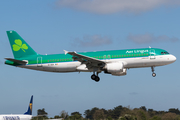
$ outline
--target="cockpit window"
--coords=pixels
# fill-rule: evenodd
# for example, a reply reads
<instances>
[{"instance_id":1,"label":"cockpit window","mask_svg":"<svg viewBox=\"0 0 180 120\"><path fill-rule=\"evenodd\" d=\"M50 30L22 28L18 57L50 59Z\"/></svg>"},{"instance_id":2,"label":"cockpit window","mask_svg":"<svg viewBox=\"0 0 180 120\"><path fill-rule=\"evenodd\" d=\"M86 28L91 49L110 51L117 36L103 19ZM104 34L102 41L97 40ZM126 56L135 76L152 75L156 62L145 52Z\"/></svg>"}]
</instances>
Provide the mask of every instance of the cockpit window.
<instances>
[{"instance_id":1,"label":"cockpit window","mask_svg":"<svg viewBox=\"0 0 180 120\"><path fill-rule=\"evenodd\" d=\"M164 54L170 54L167 52L161 52L162 56Z\"/></svg>"}]
</instances>

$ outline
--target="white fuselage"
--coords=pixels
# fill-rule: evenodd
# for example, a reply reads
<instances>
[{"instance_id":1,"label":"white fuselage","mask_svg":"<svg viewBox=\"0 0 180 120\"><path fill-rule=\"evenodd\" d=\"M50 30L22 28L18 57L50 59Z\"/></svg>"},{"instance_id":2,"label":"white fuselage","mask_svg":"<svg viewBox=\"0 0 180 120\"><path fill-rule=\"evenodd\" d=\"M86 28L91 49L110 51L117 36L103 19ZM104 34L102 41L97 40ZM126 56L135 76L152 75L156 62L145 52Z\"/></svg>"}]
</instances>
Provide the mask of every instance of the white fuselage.
<instances>
[{"instance_id":1,"label":"white fuselage","mask_svg":"<svg viewBox=\"0 0 180 120\"><path fill-rule=\"evenodd\" d=\"M17 114L14 114L10 115L0 115L0 120L31 120L32 119L32 115L21 115Z\"/></svg>"},{"instance_id":2,"label":"white fuselage","mask_svg":"<svg viewBox=\"0 0 180 120\"><path fill-rule=\"evenodd\" d=\"M117 59L113 59L101 60L107 63L116 62L121 61L119 62L123 62L124 66L124 68L134 68L149 67L153 67L167 65L172 63L176 61L176 57L173 55L170 54L166 55L161 55L153 56L143 57L125 58ZM86 65L84 64L80 64L82 63L78 61L74 61L72 62L66 62L52 63L36 64L17 66L19 67L31 69L43 71L52 72L91 72L94 70L86 68Z\"/></svg>"}]
</instances>

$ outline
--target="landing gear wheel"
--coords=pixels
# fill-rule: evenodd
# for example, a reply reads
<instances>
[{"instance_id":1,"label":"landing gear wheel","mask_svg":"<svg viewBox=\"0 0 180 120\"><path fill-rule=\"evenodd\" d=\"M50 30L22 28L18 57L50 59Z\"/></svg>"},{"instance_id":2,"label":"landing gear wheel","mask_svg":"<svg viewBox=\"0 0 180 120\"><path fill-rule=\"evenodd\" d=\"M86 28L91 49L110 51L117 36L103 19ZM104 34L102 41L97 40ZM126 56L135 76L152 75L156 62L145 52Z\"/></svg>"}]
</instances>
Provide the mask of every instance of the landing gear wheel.
<instances>
[{"instance_id":1,"label":"landing gear wheel","mask_svg":"<svg viewBox=\"0 0 180 120\"><path fill-rule=\"evenodd\" d=\"M156 75L156 73L152 73L152 76L155 77Z\"/></svg>"},{"instance_id":2,"label":"landing gear wheel","mask_svg":"<svg viewBox=\"0 0 180 120\"><path fill-rule=\"evenodd\" d=\"M95 80L96 76L94 73L91 77L92 80Z\"/></svg>"},{"instance_id":3,"label":"landing gear wheel","mask_svg":"<svg viewBox=\"0 0 180 120\"><path fill-rule=\"evenodd\" d=\"M96 71L98 70L94 68L93 73L91 76L91 79L97 82L101 81L100 80L99 76L97 75L102 71Z\"/></svg>"},{"instance_id":4,"label":"landing gear wheel","mask_svg":"<svg viewBox=\"0 0 180 120\"><path fill-rule=\"evenodd\" d=\"M96 75L95 81L98 82L99 82L100 78L97 76Z\"/></svg>"}]
</instances>

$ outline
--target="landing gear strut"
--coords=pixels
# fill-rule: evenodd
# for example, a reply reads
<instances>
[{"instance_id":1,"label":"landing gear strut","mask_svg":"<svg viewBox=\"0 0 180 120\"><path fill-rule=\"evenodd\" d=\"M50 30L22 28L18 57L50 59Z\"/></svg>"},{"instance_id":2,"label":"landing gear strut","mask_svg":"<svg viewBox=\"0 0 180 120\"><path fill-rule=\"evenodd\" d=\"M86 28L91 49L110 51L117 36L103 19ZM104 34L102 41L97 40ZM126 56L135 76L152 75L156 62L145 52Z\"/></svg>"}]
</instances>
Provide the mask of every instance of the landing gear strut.
<instances>
[{"instance_id":1,"label":"landing gear strut","mask_svg":"<svg viewBox=\"0 0 180 120\"><path fill-rule=\"evenodd\" d=\"M99 82L100 79L98 75L99 74L98 71L96 76L94 71L93 74L91 77L91 79L97 81L95 82Z\"/></svg>"},{"instance_id":2,"label":"landing gear strut","mask_svg":"<svg viewBox=\"0 0 180 120\"><path fill-rule=\"evenodd\" d=\"M153 73L152 74L153 77L157 76L155 75L157 74L153 72L155 71L153 65L151 68Z\"/></svg>"}]
</instances>

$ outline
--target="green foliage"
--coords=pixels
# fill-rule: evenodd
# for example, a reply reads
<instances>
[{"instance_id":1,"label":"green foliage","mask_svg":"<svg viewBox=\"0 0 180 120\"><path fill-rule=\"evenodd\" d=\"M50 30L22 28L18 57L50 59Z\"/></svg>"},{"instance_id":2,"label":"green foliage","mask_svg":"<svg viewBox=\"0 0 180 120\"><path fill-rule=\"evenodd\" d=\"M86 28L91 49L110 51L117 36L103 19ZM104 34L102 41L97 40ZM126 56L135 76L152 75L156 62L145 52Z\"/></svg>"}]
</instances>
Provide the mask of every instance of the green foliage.
<instances>
[{"instance_id":1,"label":"green foliage","mask_svg":"<svg viewBox=\"0 0 180 120\"><path fill-rule=\"evenodd\" d=\"M180 115L180 111L179 111L177 107L177 109L173 108L169 109L169 112L174 113Z\"/></svg>"},{"instance_id":2,"label":"green foliage","mask_svg":"<svg viewBox=\"0 0 180 120\"><path fill-rule=\"evenodd\" d=\"M58 115L56 115L55 117L54 115L54 119L62 118Z\"/></svg>"},{"instance_id":3,"label":"green foliage","mask_svg":"<svg viewBox=\"0 0 180 120\"><path fill-rule=\"evenodd\" d=\"M38 109L37 112L38 116L47 116L48 113L44 111L46 110L44 108L42 109Z\"/></svg>"},{"instance_id":4,"label":"green foliage","mask_svg":"<svg viewBox=\"0 0 180 120\"><path fill-rule=\"evenodd\" d=\"M142 106L139 108L145 111L147 111L146 107L144 106Z\"/></svg>"},{"instance_id":5,"label":"green foliage","mask_svg":"<svg viewBox=\"0 0 180 120\"><path fill-rule=\"evenodd\" d=\"M161 120L161 117L157 116L154 116L154 117L149 120Z\"/></svg>"},{"instance_id":6,"label":"green foliage","mask_svg":"<svg viewBox=\"0 0 180 120\"><path fill-rule=\"evenodd\" d=\"M106 117L105 113L104 115L104 110L102 109L98 109L100 110L96 110L93 116L93 119L100 120L101 119L105 119Z\"/></svg>"},{"instance_id":7,"label":"green foliage","mask_svg":"<svg viewBox=\"0 0 180 120\"><path fill-rule=\"evenodd\" d=\"M123 110L123 108L120 104L120 106L115 107L112 112L112 118L117 119L118 119L120 115Z\"/></svg>"},{"instance_id":8,"label":"green foliage","mask_svg":"<svg viewBox=\"0 0 180 120\"><path fill-rule=\"evenodd\" d=\"M43 109L38 109L37 112L37 116L32 119L35 120L41 120L48 119L47 115L48 115L47 111L46 113L44 107Z\"/></svg>"},{"instance_id":9,"label":"green foliage","mask_svg":"<svg viewBox=\"0 0 180 120\"><path fill-rule=\"evenodd\" d=\"M68 118L68 111L67 113L64 109L62 112L61 110L60 117L60 118L64 118L62 119Z\"/></svg>"},{"instance_id":10,"label":"green foliage","mask_svg":"<svg viewBox=\"0 0 180 120\"><path fill-rule=\"evenodd\" d=\"M68 119L75 120L81 119L82 118L82 114L81 114L78 112L74 112L70 114L72 115L68 117Z\"/></svg>"},{"instance_id":11,"label":"green foliage","mask_svg":"<svg viewBox=\"0 0 180 120\"><path fill-rule=\"evenodd\" d=\"M98 110L100 109L95 107L90 110L88 109L87 111L86 109L84 113L85 117L85 118L89 119L93 119L93 116L96 110Z\"/></svg>"},{"instance_id":12,"label":"green foliage","mask_svg":"<svg viewBox=\"0 0 180 120\"><path fill-rule=\"evenodd\" d=\"M147 120L147 116L146 116L145 112L140 110L139 112L138 110L138 120Z\"/></svg>"},{"instance_id":13,"label":"green foliage","mask_svg":"<svg viewBox=\"0 0 180 120\"><path fill-rule=\"evenodd\" d=\"M54 119L58 119L61 118L65 120L180 120L180 112L178 109L172 108L167 112L165 111L156 111L152 109L148 109L148 111L145 106L142 106L139 108L130 109L130 107L124 107L120 105L121 106L114 107L114 109L104 110L106 109L100 109L96 107L95 107L91 109L85 110L84 114L85 118L83 118L81 113L77 112L72 112L70 117L69 115L68 117L68 113L63 110L59 115L54 116ZM37 117L35 117L31 120L41 120L48 119L47 115L47 111L46 113L44 108L42 109L38 109L38 112L37 112L39 116Z\"/></svg>"}]
</instances>

